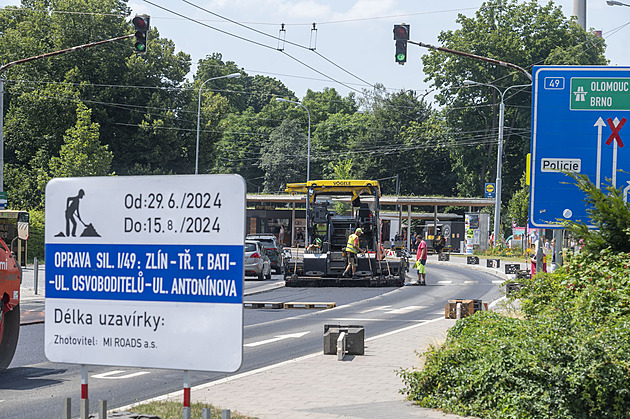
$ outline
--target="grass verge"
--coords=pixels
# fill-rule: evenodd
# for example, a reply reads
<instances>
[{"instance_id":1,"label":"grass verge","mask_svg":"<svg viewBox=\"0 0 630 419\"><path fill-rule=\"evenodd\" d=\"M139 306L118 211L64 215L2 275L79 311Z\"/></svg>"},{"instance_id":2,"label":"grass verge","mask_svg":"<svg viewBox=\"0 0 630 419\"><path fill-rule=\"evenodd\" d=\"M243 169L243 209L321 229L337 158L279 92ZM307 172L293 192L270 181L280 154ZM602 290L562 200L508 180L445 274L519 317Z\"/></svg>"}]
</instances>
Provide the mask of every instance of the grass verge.
<instances>
[{"instance_id":1,"label":"grass verge","mask_svg":"<svg viewBox=\"0 0 630 419\"><path fill-rule=\"evenodd\" d=\"M183 412L183 406L181 402L171 401L155 401L133 407L130 411L141 414L148 415L153 415L157 416L161 419L181 419ZM222 414L222 409L205 403L195 403L191 405L191 419L202 419L203 409L206 408L211 408L211 418L220 418ZM230 412L230 417L234 419L257 419L254 417L242 415L236 412Z\"/></svg>"}]
</instances>

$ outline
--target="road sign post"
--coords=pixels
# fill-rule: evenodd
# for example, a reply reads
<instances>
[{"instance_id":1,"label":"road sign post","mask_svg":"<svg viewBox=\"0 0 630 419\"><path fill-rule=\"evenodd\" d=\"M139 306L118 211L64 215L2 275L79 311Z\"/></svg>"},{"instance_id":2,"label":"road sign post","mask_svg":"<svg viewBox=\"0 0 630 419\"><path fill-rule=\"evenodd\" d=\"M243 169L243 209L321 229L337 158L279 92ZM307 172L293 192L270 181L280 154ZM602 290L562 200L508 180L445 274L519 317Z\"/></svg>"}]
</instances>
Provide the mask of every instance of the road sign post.
<instances>
[{"instance_id":1,"label":"road sign post","mask_svg":"<svg viewBox=\"0 0 630 419\"><path fill-rule=\"evenodd\" d=\"M46 188L46 256L45 352L48 359L54 362L229 372L237 371L242 361L243 325L243 270L245 223L245 181L238 175L192 175L186 176L96 177L53 179Z\"/></svg>"},{"instance_id":2,"label":"road sign post","mask_svg":"<svg viewBox=\"0 0 630 419\"><path fill-rule=\"evenodd\" d=\"M630 116L630 67L536 66L533 73L532 127L530 196L530 227L535 228L563 228L562 221L581 221L592 227L585 202L585 195L564 172L584 173L599 189L608 185L623 188L630 183L630 153L627 144L630 139L630 124L625 125ZM626 201L630 189L623 189Z\"/></svg>"}]
</instances>

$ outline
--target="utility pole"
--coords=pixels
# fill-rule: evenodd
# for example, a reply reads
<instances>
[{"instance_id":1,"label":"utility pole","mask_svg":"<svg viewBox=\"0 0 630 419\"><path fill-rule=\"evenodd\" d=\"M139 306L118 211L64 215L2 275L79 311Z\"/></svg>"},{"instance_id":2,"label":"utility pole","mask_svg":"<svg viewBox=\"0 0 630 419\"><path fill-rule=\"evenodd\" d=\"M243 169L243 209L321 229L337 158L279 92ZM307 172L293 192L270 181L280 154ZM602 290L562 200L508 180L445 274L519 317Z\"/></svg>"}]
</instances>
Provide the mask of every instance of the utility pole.
<instances>
[{"instance_id":1,"label":"utility pole","mask_svg":"<svg viewBox=\"0 0 630 419\"><path fill-rule=\"evenodd\" d=\"M85 49L129 38L136 36L136 34L132 34L81 45L65 49L14 61L6 64L0 67L0 192L4 191L3 187L4 171L4 148L3 125L4 99L4 78L2 74L5 70L15 65L28 63L36 60Z\"/></svg>"},{"instance_id":2,"label":"utility pole","mask_svg":"<svg viewBox=\"0 0 630 419\"><path fill-rule=\"evenodd\" d=\"M573 11L572 16L577 16L577 23L586 31L586 0L573 0Z\"/></svg>"}]
</instances>

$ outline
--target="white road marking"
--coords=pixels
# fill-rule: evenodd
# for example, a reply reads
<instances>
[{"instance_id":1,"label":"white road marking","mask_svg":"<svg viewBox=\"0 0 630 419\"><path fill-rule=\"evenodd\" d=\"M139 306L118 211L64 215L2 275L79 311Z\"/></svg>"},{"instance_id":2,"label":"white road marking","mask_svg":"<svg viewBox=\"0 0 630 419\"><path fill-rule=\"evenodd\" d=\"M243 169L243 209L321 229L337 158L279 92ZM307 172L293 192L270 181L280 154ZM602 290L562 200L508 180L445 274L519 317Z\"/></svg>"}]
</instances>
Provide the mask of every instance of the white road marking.
<instances>
[{"instance_id":1,"label":"white road marking","mask_svg":"<svg viewBox=\"0 0 630 419\"><path fill-rule=\"evenodd\" d=\"M505 281L499 280L493 280L492 283L495 284L501 284Z\"/></svg>"},{"instance_id":2,"label":"white road marking","mask_svg":"<svg viewBox=\"0 0 630 419\"><path fill-rule=\"evenodd\" d=\"M382 311L388 314L400 314L418 310L426 308L426 306L410 306L399 308L392 308L392 306L380 306L360 312L362 314L363 314L375 311Z\"/></svg>"},{"instance_id":3,"label":"white road marking","mask_svg":"<svg viewBox=\"0 0 630 419\"><path fill-rule=\"evenodd\" d=\"M395 319L391 319L369 318L334 318L330 320L332 321L347 322L355 322L353 323L362 322L397 322L401 320ZM428 320L409 320L405 319L405 322L425 322Z\"/></svg>"},{"instance_id":4,"label":"white road marking","mask_svg":"<svg viewBox=\"0 0 630 419\"><path fill-rule=\"evenodd\" d=\"M442 280L437 282L439 284L450 284L453 282L449 280Z\"/></svg>"},{"instance_id":5,"label":"white road marking","mask_svg":"<svg viewBox=\"0 0 630 419\"><path fill-rule=\"evenodd\" d=\"M304 332L301 332L292 334L280 335L273 338L261 341L245 344L242 346L249 347L254 347L263 345L275 342L282 340L293 338L299 338L309 333L308 331Z\"/></svg>"},{"instance_id":6,"label":"white road marking","mask_svg":"<svg viewBox=\"0 0 630 419\"><path fill-rule=\"evenodd\" d=\"M469 281L464 281L464 284L478 284L478 281L474 281L468 280Z\"/></svg>"},{"instance_id":7,"label":"white road marking","mask_svg":"<svg viewBox=\"0 0 630 419\"><path fill-rule=\"evenodd\" d=\"M391 314L402 314L415 311L426 308L426 306L406 306L408 307L397 308L399 309L394 309L386 311L386 313Z\"/></svg>"},{"instance_id":8,"label":"white road marking","mask_svg":"<svg viewBox=\"0 0 630 419\"><path fill-rule=\"evenodd\" d=\"M359 312L362 313L368 313L374 311L382 310L386 310L390 308L392 306L386 305L388 306L380 306L376 307L363 311Z\"/></svg>"},{"instance_id":9,"label":"white road marking","mask_svg":"<svg viewBox=\"0 0 630 419\"><path fill-rule=\"evenodd\" d=\"M151 373L147 371L142 371L138 372L130 373L123 375L116 375L121 374L125 372L124 370L115 370L104 373L99 374L95 374L91 376L92 378L113 379L121 379L130 378L147 374Z\"/></svg>"}]
</instances>

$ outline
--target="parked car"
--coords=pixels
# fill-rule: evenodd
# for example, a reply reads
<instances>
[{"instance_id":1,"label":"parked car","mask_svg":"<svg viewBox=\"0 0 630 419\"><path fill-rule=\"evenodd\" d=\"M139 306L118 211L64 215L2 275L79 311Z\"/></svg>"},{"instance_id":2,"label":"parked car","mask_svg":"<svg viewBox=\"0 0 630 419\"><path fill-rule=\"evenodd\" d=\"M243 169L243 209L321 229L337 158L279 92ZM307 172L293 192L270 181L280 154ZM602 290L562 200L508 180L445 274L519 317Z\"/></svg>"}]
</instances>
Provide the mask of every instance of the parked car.
<instances>
[{"instance_id":1,"label":"parked car","mask_svg":"<svg viewBox=\"0 0 630 419\"><path fill-rule=\"evenodd\" d=\"M269 257L266 254L262 243L254 240L245 240L244 276L257 276L258 280L271 279L271 265Z\"/></svg>"},{"instance_id":2,"label":"parked car","mask_svg":"<svg viewBox=\"0 0 630 419\"><path fill-rule=\"evenodd\" d=\"M269 258L271 263L271 266L275 273L284 273L285 269L285 263L283 247L275 236L271 234L257 234L253 235L248 235L245 239L258 241L263 244L265 253Z\"/></svg>"}]
</instances>

